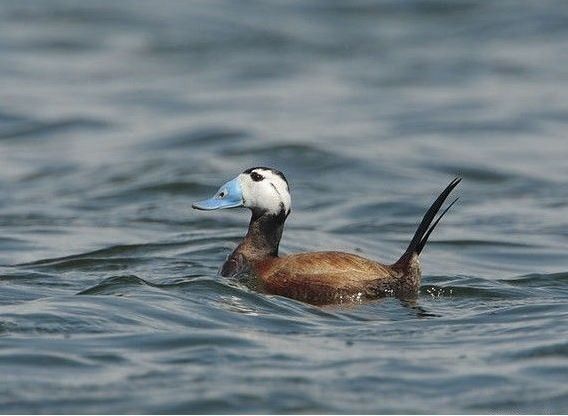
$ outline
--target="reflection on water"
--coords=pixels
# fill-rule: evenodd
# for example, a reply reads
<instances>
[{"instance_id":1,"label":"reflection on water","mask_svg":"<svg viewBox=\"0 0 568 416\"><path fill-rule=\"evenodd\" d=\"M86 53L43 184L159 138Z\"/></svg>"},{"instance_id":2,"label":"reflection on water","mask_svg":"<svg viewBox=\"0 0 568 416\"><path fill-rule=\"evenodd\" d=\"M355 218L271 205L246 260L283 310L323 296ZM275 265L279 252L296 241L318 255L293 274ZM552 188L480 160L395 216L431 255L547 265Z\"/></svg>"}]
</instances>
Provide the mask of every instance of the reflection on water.
<instances>
[{"instance_id":1,"label":"reflection on water","mask_svg":"<svg viewBox=\"0 0 568 416\"><path fill-rule=\"evenodd\" d=\"M49 2L4 1L0 6L0 369L3 378L0 406L6 413L109 412L280 412L430 412L565 412L568 407L566 384L568 272L566 257L568 220L567 66L568 5L562 1L481 1L283 2L279 1L207 2L98 1L89 3L56 0ZM423 255L424 283L416 303L392 299L321 308L258 292L242 283L217 277L217 269L246 230L247 212L233 211L204 215L191 211L191 202L211 193L220 183L246 168L262 164L284 170L292 186L293 206L280 249L285 253L312 250L344 250L387 262L398 258L424 212L442 187L457 174L463 177L459 201L437 229Z\"/></svg>"}]
</instances>

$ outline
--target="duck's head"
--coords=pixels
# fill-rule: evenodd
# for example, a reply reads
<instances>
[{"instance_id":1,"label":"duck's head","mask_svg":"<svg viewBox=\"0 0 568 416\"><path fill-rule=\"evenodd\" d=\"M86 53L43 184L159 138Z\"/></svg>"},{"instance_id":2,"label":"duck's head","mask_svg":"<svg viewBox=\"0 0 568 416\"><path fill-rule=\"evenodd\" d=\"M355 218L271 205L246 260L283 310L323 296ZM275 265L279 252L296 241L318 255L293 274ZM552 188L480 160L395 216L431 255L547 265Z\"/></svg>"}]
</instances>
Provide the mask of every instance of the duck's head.
<instances>
[{"instance_id":1,"label":"duck's head","mask_svg":"<svg viewBox=\"0 0 568 416\"><path fill-rule=\"evenodd\" d=\"M245 207L259 214L267 214L276 215L283 214L286 216L290 213L291 201L288 183L284 175L279 171L271 168L263 167L254 167L246 170L230 181L221 186L215 195L211 198L201 201L193 203L192 207L201 210L212 210L228 208Z\"/></svg>"}]
</instances>

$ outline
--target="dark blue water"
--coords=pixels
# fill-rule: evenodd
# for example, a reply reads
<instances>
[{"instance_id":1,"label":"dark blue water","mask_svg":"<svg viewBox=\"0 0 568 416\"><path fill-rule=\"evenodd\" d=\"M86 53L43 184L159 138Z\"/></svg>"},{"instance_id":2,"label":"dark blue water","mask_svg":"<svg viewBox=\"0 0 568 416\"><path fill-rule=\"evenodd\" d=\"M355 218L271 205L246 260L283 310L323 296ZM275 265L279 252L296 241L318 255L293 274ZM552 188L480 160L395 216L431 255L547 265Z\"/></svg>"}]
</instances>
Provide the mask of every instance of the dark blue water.
<instances>
[{"instance_id":1,"label":"dark blue water","mask_svg":"<svg viewBox=\"0 0 568 416\"><path fill-rule=\"evenodd\" d=\"M568 399L568 3L563 1L159 1L13 1L0 2L0 413L265 412L567 413ZM292 186L293 207L281 246L283 253L331 249L353 252L388 263L398 258L434 196L456 175L461 175L460 200L436 230L423 254L423 288L415 305L390 299L349 306L315 307L284 298L256 293L215 273L245 231L249 213L240 210L211 213L194 212L189 206L246 168L262 164L284 170Z\"/></svg>"}]
</instances>

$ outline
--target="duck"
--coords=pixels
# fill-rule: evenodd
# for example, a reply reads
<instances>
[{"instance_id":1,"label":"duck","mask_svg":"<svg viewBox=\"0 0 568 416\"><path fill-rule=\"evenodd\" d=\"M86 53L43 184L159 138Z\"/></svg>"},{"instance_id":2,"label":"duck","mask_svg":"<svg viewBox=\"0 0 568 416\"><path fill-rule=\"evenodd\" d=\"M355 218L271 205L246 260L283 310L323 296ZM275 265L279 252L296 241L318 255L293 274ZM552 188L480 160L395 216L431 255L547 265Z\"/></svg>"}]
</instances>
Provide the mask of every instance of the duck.
<instances>
[{"instance_id":1,"label":"duck","mask_svg":"<svg viewBox=\"0 0 568 416\"><path fill-rule=\"evenodd\" d=\"M421 268L419 258L432 232L451 207L458 201L457 197L435 218L447 198L462 179L457 177L451 181L435 200L424 215L404 253L392 264L381 263L352 253L333 251L306 252L279 256L279 247L285 222L291 211L291 197L289 184L282 171L267 167L254 167L245 170L233 179L223 184L212 197L192 204L193 209L206 211L244 207L252 211L247 233L220 268L219 273L222 277L230 278L247 277L255 282L254 287L264 293L283 296L316 305L322 305L362 301L390 296L405 300L415 300L418 296L421 280Z\"/></svg>"}]
</instances>

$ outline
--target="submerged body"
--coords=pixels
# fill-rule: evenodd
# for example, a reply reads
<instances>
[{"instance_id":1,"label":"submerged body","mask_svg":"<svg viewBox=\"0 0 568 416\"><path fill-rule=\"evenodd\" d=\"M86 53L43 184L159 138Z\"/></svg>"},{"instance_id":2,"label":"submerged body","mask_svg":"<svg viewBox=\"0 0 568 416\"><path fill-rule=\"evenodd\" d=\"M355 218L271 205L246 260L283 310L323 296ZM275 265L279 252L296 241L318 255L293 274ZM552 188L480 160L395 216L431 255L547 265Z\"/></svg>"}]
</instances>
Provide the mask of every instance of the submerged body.
<instances>
[{"instance_id":1,"label":"submerged body","mask_svg":"<svg viewBox=\"0 0 568 416\"><path fill-rule=\"evenodd\" d=\"M385 265L354 254L335 251L314 252L293 254L285 256L271 255L252 245L246 237L244 241L237 247L221 267L221 275L227 277L247 276L253 278L253 286L257 289L269 293L288 297L314 304L341 303L390 296L405 298L416 296L420 283L420 267L417 254L408 260L395 265Z\"/></svg>"},{"instance_id":2,"label":"submerged body","mask_svg":"<svg viewBox=\"0 0 568 416\"><path fill-rule=\"evenodd\" d=\"M416 298L420 286L421 274L418 257L429 236L441 218L455 201L434 221L435 216L450 193L461 180L453 180L432 205L425 215L406 251L394 264L387 265L353 254L333 251L301 253L278 257L278 248L285 221L290 212L290 198L288 184L283 174L273 169L260 167L249 169L223 186L212 199L193 204L193 208L207 210L243 206L252 209L252 216L247 234L244 239L231 254L221 268L221 275L227 277L249 276L255 280L255 287L268 293L285 296L314 304L340 303L389 296L404 298Z\"/></svg>"}]
</instances>

